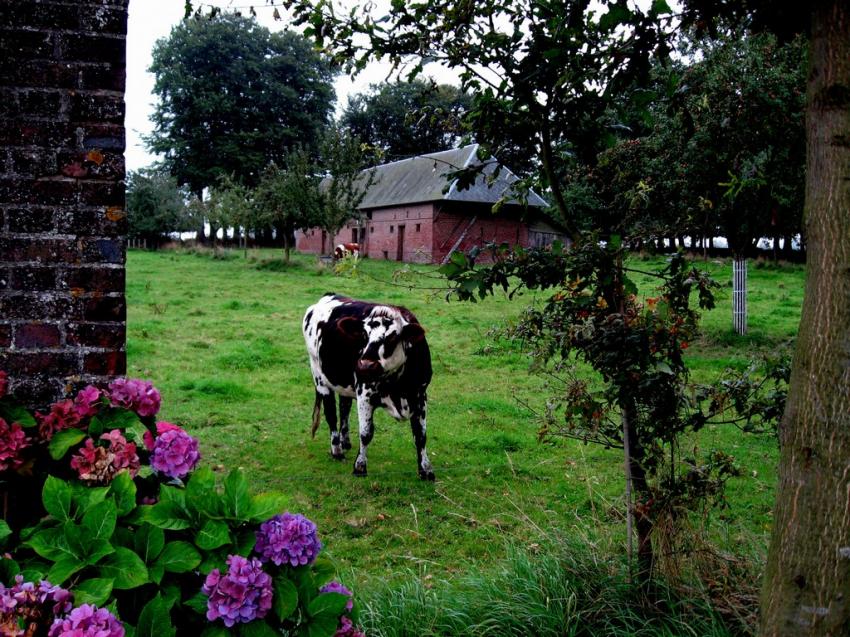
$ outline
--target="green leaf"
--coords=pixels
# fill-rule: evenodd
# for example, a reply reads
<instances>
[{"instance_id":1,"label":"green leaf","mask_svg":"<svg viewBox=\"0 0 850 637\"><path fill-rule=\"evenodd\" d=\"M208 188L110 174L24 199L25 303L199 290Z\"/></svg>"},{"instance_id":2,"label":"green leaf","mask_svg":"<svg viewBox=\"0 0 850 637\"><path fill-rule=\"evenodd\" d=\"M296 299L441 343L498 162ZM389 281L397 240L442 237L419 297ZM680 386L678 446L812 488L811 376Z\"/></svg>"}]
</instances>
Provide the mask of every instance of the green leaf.
<instances>
[{"instance_id":1,"label":"green leaf","mask_svg":"<svg viewBox=\"0 0 850 637\"><path fill-rule=\"evenodd\" d=\"M659 372L670 375L673 375L674 373L669 364L663 361L657 361L655 365L655 369Z\"/></svg>"},{"instance_id":2,"label":"green leaf","mask_svg":"<svg viewBox=\"0 0 850 637\"><path fill-rule=\"evenodd\" d=\"M252 498L250 515L253 522L264 522L275 515L280 514L289 508L289 497L279 493L271 492L257 495Z\"/></svg>"},{"instance_id":3,"label":"green leaf","mask_svg":"<svg viewBox=\"0 0 850 637\"><path fill-rule=\"evenodd\" d=\"M89 546L92 545L87 545L84 539L84 534L81 526L76 524L73 520L69 520L62 527L65 544L68 547L69 553L82 562L87 555Z\"/></svg>"},{"instance_id":4,"label":"green leaf","mask_svg":"<svg viewBox=\"0 0 850 637\"><path fill-rule=\"evenodd\" d=\"M201 561L201 555L190 543L181 541L167 543L155 564L161 564L167 572L181 573L189 571L197 567Z\"/></svg>"},{"instance_id":5,"label":"green leaf","mask_svg":"<svg viewBox=\"0 0 850 637\"><path fill-rule=\"evenodd\" d=\"M243 472L239 469L235 469L224 479L224 497L223 499L226 513L235 520L244 521L250 521L251 517L251 509L252 503L247 480Z\"/></svg>"},{"instance_id":6,"label":"green leaf","mask_svg":"<svg viewBox=\"0 0 850 637\"><path fill-rule=\"evenodd\" d=\"M327 557L318 557L313 564L312 569L313 581L316 587L320 587L334 579L336 572L336 568L333 562L331 562Z\"/></svg>"},{"instance_id":7,"label":"green leaf","mask_svg":"<svg viewBox=\"0 0 850 637\"><path fill-rule=\"evenodd\" d=\"M156 584L160 584L165 572L164 566L158 562L153 563L155 564L150 565L148 570L149 574L150 581Z\"/></svg>"},{"instance_id":8,"label":"green leaf","mask_svg":"<svg viewBox=\"0 0 850 637\"><path fill-rule=\"evenodd\" d=\"M222 521L214 520L207 520L195 538L195 544L200 548L204 550L211 550L230 543L231 542L230 531L228 525Z\"/></svg>"},{"instance_id":9,"label":"green leaf","mask_svg":"<svg viewBox=\"0 0 850 637\"><path fill-rule=\"evenodd\" d=\"M104 431L109 431L115 429L123 430L140 421L138 415L131 411L121 408L108 408L100 412L96 417L99 421Z\"/></svg>"},{"instance_id":10,"label":"green leaf","mask_svg":"<svg viewBox=\"0 0 850 637\"><path fill-rule=\"evenodd\" d=\"M207 611L208 596L201 591L198 591L194 596L182 602L182 605L193 610L199 614L204 615Z\"/></svg>"},{"instance_id":11,"label":"green leaf","mask_svg":"<svg viewBox=\"0 0 850 637\"><path fill-rule=\"evenodd\" d=\"M187 517L186 513L178 503L166 501L160 501L149 509L145 515L144 520L157 527L168 530L182 530L190 528L191 524Z\"/></svg>"},{"instance_id":12,"label":"green leaf","mask_svg":"<svg viewBox=\"0 0 850 637\"><path fill-rule=\"evenodd\" d=\"M77 429L68 429L55 433L49 443L48 448L51 458L58 460L62 458L71 448L79 443L86 437L86 433Z\"/></svg>"},{"instance_id":13,"label":"green leaf","mask_svg":"<svg viewBox=\"0 0 850 637\"><path fill-rule=\"evenodd\" d=\"M107 541L111 538L116 526L118 514L115 502L111 500L106 500L92 507L84 514L82 522L82 529L86 536L85 541L90 545L103 541Z\"/></svg>"},{"instance_id":14,"label":"green leaf","mask_svg":"<svg viewBox=\"0 0 850 637\"><path fill-rule=\"evenodd\" d=\"M72 554L68 547L62 528L49 528L41 531L33 535L24 545L30 548L38 555L44 558L52 561L56 561Z\"/></svg>"},{"instance_id":15,"label":"green leaf","mask_svg":"<svg viewBox=\"0 0 850 637\"><path fill-rule=\"evenodd\" d=\"M238 633L241 637L279 637L280 633L274 630L267 622L260 620L256 620L245 624L239 624Z\"/></svg>"},{"instance_id":16,"label":"green leaf","mask_svg":"<svg viewBox=\"0 0 850 637\"><path fill-rule=\"evenodd\" d=\"M113 587L118 590L123 590L135 588L148 582L148 572L144 563L136 553L129 549L119 546L99 567L101 576L105 578L110 578L114 580Z\"/></svg>"},{"instance_id":17,"label":"green leaf","mask_svg":"<svg viewBox=\"0 0 850 637\"><path fill-rule=\"evenodd\" d=\"M14 579L15 576L21 572L20 565L14 560L6 558L0 558L0 582L11 583Z\"/></svg>"},{"instance_id":18,"label":"green leaf","mask_svg":"<svg viewBox=\"0 0 850 637\"><path fill-rule=\"evenodd\" d=\"M62 584L72 575L79 571L86 566L85 563L74 557L70 556L66 556L55 562L48 572L46 578L51 584L58 585Z\"/></svg>"},{"instance_id":19,"label":"green leaf","mask_svg":"<svg viewBox=\"0 0 850 637\"><path fill-rule=\"evenodd\" d=\"M73 484L73 498L78 510L78 514L84 514L90 507L94 506L103 501L104 501L109 491L109 487L91 487L81 484Z\"/></svg>"},{"instance_id":20,"label":"green leaf","mask_svg":"<svg viewBox=\"0 0 850 637\"><path fill-rule=\"evenodd\" d=\"M164 530L147 523L145 523L139 528L134 537L134 546L136 552L146 564L150 564L159 556L165 546Z\"/></svg>"},{"instance_id":21,"label":"green leaf","mask_svg":"<svg viewBox=\"0 0 850 637\"><path fill-rule=\"evenodd\" d=\"M317 617L313 617L310 622L306 627L306 633L307 637L332 637L336 632L338 624L338 617L334 617L327 615L322 615Z\"/></svg>"},{"instance_id":22,"label":"green leaf","mask_svg":"<svg viewBox=\"0 0 850 637\"><path fill-rule=\"evenodd\" d=\"M288 619L295 611L298 605L298 596L297 589L292 581L285 577L281 576L274 579L274 585L273 610L281 621Z\"/></svg>"},{"instance_id":23,"label":"green leaf","mask_svg":"<svg viewBox=\"0 0 850 637\"><path fill-rule=\"evenodd\" d=\"M87 565L96 565L102 558L115 552L115 546L109 542L104 542L98 545L89 545L88 550L89 551L86 557L85 561Z\"/></svg>"},{"instance_id":24,"label":"green leaf","mask_svg":"<svg viewBox=\"0 0 850 637\"><path fill-rule=\"evenodd\" d=\"M160 595L157 595L146 604L140 613L138 622L136 628L136 637L173 637L176 631L172 624L170 614L167 605Z\"/></svg>"},{"instance_id":25,"label":"green leaf","mask_svg":"<svg viewBox=\"0 0 850 637\"><path fill-rule=\"evenodd\" d=\"M222 626L218 625L211 626L207 626L202 632L200 637L231 637L234 633Z\"/></svg>"},{"instance_id":26,"label":"green leaf","mask_svg":"<svg viewBox=\"0 0 850 637\"><path fill-rule=\"evenodd\" d=\"M18 405L14 405L4 400L0 400L0 417L10 424L17 423L24 428L30 428L37 426L37 421L29 411Z\"/></svg>"},{"instance_id":27,"label":"green leaf","mask_svg":"<svg viewBox=\"0 0 850 637\"><path fill-rule=\"evenodd\" d=\"M129 471L121 471L114 479L111 484L109 493L114 499L118 516L124 516L132 512L136 505L136 497L137 489Z\"/></svg>"},{"instance_id":28,"label":"green leaf","mask_svg":"<svg viewBox=\"0 0 850 637\"><path fill-rule=\"evenodd\" d=\"M144 445L144 434L149 431L146 426L137 419L134 423L128 425L124 432L125 437L129 442L133 442L140 447Z\"/></svg>"},{"instance_id":29,"label":"green leaf","mask_svg":"<svg viewBox=\"0 0 850 637\"><path fill-rule=\"evenodd\" d=\"M71 518L71 507L73 495L72 487L67 483L53 476L48 476L44 484L42 492L42 500L45 510L55 518L61 521L65 521Z\"/></svg>"},{"instance_id":30,"label":"green leaf","mask_svg":"<svg viewBox=\"0 0 850 637\"><path fill-rule=\"evenodd\" d=\"M102 606L109 598L112 592L113 586L113 580L106 578L94 578L83 581L75 586L72 592L74 593L74 600L76 604L88 604L98 606Z\"/></svg>"},{"instance_id":31,"label":"green leaf","mask_svg":"<svg viewBox=\"0 0 850 637\"><path fill-rule=\"evenodd\" d=\"M316 617L322 615L329 615L337 618L345 612L345 607L350 600L349 596L343 594L330 592L323 593L315 597L308 605L308 612L311 616Z\"/></svg>"},{"instance_id":32,"label":"green leaf","mask_svg":"<svg viewBox=\"0 0 850 637\"><path fill-rule=\"evenodd\" d=\"M8 524L5 520L0 520L0 546L2 546L7 538L12 534L12 531Z\"/></svg>"}]
</instances>

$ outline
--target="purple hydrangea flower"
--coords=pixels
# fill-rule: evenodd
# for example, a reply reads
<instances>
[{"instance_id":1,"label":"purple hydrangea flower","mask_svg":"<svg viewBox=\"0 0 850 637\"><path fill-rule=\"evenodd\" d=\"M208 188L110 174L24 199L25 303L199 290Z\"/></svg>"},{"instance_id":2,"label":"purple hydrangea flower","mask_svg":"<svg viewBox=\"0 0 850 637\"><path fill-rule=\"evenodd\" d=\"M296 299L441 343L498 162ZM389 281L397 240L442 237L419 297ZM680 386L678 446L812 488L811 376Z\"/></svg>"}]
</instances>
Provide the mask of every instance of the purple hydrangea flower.
<instances>
[{"instance_id":1,"label":"purple hydrangea flower","mask_svg":"<svg viewBox=\"0 0 850 637\"><path fill-rule=\"evenodd\" d=\"M338 581L332 581L320 588L320 593L336 593L348 596L350 598L345 607L346 612L350 612L353 608L353 593Z\"/></svg>"},{"instance_id":2,"label":"purple hydrangea flower","mask_svg":"<svg viewBox=\"0 0 850 637\"><path fill-rule=\"evenodd\" d=\"M256 552L260 554L264 562L270 560L277 566L285 563L295 567L312 563L323 546L317 536L317 526L303 515L284 512L262 523L256 534L257 541L255 547Z\"/></svg>"},{"instance_id":3,"label":"purple hydrangea flower","mask_svg":"<svg viewBox=\"0 0 850 637\"><path fill-rule=\"evenodd\" d=\"M365 637L365 634L354 625L351 619L344 615L340 619L340 624L333 637Z\"/></svg>"},{"instance_id":4,"label":"purple hydrangea flower","mask_svg":"<svg viewBox=\"0 0 850 637\"><path fill-rule=\"evenodd\" d=\"M211 571L204 583L202 590L208 597L206 618L213 621L220 618L227 627L231 627L238 622L245 623L264 617L271 608L273 595L271 576L264 572L260 560L253 558L249 559L236 555L230 555L227 560L228 572L223 576L217 568Z\"/></svg>"},{"instance_id":5,"label":"purple hydrangea flower","mask_svg":"<svg viewBox=\"0 0 850 637\"><path fill-rule=\"evenodd\" d=\"M109 394L112 405L133 411L142 417L154 416L160 410L161 398L159 393L150 382L138 379L129 379L119 378L109 384Z\"/></svg>"},{"instance_id":6,"label":"purple hydrangea flower","mask_svg":"<svg viewBox=\"0 0 850 637\"><path fill-rule=\"evenodd\" d=\"M98 403L101 396L101 391L92 385L88 385L78 393L74 401L75 407L78 414L82 417L88 417L96 414L99 406Z\"/></svg>"},{"instance_id":7,"label":"purple hydrangea flower","mask_svg":"<svg viewBox=\"0 0 850 637\"><path fill-rule=\"evenodd\" d=\"M198 447L198 441L181 429L175 429L165 431L156 437L150 463L155 470L171 478L182 478L189 474L195 467L200 459L200 455Z\"/></svg>"},{"instance_id":8,"label":"purple hydrangea flower","mask_svg":"<svg viewBox=\"0 0 850 637\"><path fill-rule=\"evenodd\" d=\"M95 605L84 604L74 609L66 618L55 620L48 633L48 637L124 637L125 630L121 622L105 608L98 609Z\"/></svg>"},{"instance_id":9,"label":"purple hydrangea flower","mask_svg":"<svg viewBox=\"0 0 850 637\"><path fill-rule=\"evenodd\" d=\"M7 637L22 637L41 627L47 627L55 616L69 612L72 607L72 595L68 590L53 585L46 581L42 581L37 585L32 582L24 582L22 575L17 575L13 586L7 588L0 583L0 635Z\"/></svg>"}]
</instances>

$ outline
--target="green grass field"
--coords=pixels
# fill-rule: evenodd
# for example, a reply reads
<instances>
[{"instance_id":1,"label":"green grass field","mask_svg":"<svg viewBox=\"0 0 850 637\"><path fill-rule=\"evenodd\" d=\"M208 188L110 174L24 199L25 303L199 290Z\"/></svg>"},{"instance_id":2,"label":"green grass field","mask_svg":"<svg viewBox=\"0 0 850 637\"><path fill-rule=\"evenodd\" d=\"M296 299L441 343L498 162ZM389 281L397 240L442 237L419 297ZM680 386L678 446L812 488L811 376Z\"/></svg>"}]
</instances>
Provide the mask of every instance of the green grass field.
<instances>
[{"instance_id":1,"label":"green grass field","mask_svg":"<svg viewBox=\"0 0 850 637\"><path fill-rule=\"evenodd\" d=\"M315 520L328 553L357 585L414 571L421 578L453 578L474 565L496 564L512 546L534 548L556 536L582 535L589 529L622 533L622 458L618 452L572 442L538 444L533 416L522 404L541 406L546 398L545 379L527 373L529 360L511 343L494 343L487 332L536 299L532 293L511 302L502 296L476 304L448 302L438 288L444 285L429 269L418 275L395 276L399 263L363 261L356 278L338 276L311 257L295 255L292 265L283 268L275 251L254 252L247 261L237 252L222 260L186 253L129 251L128 260L128 374L153 380L164 396L162 418L182 424L201 440L205 462L220 469L242 466L258 491L279 490L289 495L291 508ZM351 476L354 453L343 463L332 461L324 425L314 441L309 435L313 390L300 324L305 308L327 291L408 306L427 329L435 373L429 392L428 449L437 474L436 484L419 481L409 426L378 412L366 479ZM731 332L730 264L710 261L704 264L722 284L717 309L704 316L705 336L688 351L696 380L709 383L728 367L743 369L758 352L775 350L795 337L802 298L804 271L801 266L750 266L750 335L741 339ZM705 449L718 446L733 454L746 469L747 477L734 480L729 491L731 505L718 532L730 550L743 546L763 551L769 527L777 457L775 439L742 435L739 431L710 427L694 443ZM643 270L659 266L660 260L641 262ZM646 294L653 292L647 279L641 283Z\"/></svg>"}]
</instances>

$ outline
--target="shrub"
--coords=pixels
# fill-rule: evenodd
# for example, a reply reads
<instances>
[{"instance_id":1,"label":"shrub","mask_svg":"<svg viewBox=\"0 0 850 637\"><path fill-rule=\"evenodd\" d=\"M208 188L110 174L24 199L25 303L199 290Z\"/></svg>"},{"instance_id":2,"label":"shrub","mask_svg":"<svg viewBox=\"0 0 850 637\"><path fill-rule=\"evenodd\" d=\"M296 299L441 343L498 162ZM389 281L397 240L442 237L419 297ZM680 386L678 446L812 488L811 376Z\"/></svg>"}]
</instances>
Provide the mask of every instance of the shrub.
<instances>
[{"instance_id":1,"label":"shrub","mask_svg":"<svg viewBox=\"0 0 850 637\"><path fill-rule=\"evenodd\" d=\"M45 413L30 413L6 394L6 375L0 371L0 482L4 520L0 520L0 613L0 635L72 635L145 636L200 635L204 637L286 635L355 637L363 634L356 628L357 610L349 590L334 580L334 566L320 555L321 546L315 525L304 517L285 511L286 498L274 493L252 495L243 472L234 469L220 483L210 469L197 467L201 457L196 440L176 425L154 419L160 408L160 393L147 381L118 379L105 390L86 386L74 399L57 402Z\"/></svg>"}]
</instances>

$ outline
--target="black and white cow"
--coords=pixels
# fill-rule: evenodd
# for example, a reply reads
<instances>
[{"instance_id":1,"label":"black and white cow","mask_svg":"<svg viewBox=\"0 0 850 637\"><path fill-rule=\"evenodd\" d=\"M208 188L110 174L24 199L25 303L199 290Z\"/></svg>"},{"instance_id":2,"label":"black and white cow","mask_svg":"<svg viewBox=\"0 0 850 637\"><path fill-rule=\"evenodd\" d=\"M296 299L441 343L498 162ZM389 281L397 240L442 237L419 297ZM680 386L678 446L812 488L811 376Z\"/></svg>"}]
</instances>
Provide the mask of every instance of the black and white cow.
<instances>
[{"instance_id":1,"label":"black and white cow","mask_svg":"<svg viewBox=\"0 0 850 637\"><path fill-rule=\"evenodd\" d=\"M361 477L367 475L367 448L373 437L373 413L376 408L383 407L397 420L409 418L416 447L419 477L433 481L434 473L426 451L426 391L432 376L430 353L423 329L413 314L405 308L359 301L332 294L327 294L306 310L303 323L303 331L309 355L316 391L312 428L313 436L318 429L323 405L331 436L331 455L337 459L343 459L345 450L351 448L349 437L349 417L353 398L357 400L360 446L354 466L354 474ZM339 431L337 425L335 393L339 395Z\"/></svg>"}]
</instances>

